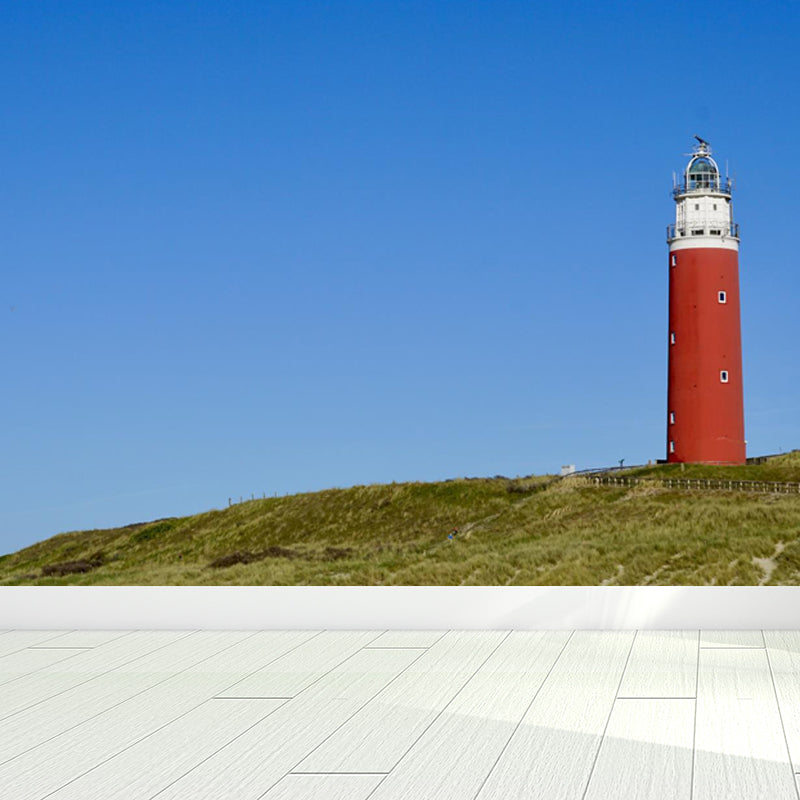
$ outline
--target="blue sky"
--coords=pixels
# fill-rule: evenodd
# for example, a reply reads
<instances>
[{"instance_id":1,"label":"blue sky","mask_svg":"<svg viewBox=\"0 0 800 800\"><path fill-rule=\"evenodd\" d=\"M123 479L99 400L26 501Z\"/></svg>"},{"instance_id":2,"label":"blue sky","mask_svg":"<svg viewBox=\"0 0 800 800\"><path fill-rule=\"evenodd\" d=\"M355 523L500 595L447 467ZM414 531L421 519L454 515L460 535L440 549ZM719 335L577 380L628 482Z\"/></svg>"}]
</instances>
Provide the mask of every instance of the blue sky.
<instances>
[{"instance_id":1,"label":"blue sky","mask_svg":"<svg viewBox=\"0 0 800 800\"><path fill-rule=\"evenodd\" d=\"M800 447L797 225L798 215L798 6L787 3L720 3L446 2L15 3L0 7L2 228L0 553L62 531L109 526L223 506L229 498L377 482L556 471L563 462L585 467L664 457L666 391L667 257L664 228L672 220L671 177L699 132L736 177L734 212L740 227L746 430L750 455Z\"/></svg>"}]
</instances>

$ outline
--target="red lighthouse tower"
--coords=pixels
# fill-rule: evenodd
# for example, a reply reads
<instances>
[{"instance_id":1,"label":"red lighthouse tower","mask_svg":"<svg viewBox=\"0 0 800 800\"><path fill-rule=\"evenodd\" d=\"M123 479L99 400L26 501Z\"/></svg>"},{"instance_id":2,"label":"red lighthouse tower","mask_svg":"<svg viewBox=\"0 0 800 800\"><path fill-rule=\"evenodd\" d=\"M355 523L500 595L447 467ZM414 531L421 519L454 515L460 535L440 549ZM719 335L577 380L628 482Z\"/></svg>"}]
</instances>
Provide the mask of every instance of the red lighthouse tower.
<instances>
[{"instance_id":1,"label":"red lighthouse tower","mask_svg":"<svg viewBox=\"0 0 800 800\"><path fill-rule=\"evenodd\" d=\"M675 185L673 192L676 203L676 223L668 227L669 261L669 307L667 461L739 464L745 461L738 255L739 241L738 225L733 223L730 180L722 177L707 142L695 136L698 140L679 185Z\"/></svg>"}]
</instances>

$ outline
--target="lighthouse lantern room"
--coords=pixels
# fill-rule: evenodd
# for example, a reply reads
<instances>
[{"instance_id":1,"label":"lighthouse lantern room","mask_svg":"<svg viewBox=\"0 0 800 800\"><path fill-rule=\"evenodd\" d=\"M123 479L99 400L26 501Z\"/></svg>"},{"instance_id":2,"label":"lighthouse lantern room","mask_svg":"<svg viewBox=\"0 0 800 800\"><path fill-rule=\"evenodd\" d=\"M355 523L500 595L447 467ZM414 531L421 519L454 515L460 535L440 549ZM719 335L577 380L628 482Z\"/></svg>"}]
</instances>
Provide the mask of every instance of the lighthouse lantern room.
<instances>
[{"instance_id":1,"label":"lighthouse lantern room","mask_svg":"<svg viewBox=\"0 0 800 800\"><path fill-rule=\"evenodd\" d=\"M745 453L738 261L739 235L738 225L733 222L730 179L722 177L708 142L696 136L697 141L682 177L673 187L676 210L675 224L668 226L669 266L668 402L667 417L667 461L672 462L692 462L738 464L745 462Z\"/></svg>"}]
</instances>

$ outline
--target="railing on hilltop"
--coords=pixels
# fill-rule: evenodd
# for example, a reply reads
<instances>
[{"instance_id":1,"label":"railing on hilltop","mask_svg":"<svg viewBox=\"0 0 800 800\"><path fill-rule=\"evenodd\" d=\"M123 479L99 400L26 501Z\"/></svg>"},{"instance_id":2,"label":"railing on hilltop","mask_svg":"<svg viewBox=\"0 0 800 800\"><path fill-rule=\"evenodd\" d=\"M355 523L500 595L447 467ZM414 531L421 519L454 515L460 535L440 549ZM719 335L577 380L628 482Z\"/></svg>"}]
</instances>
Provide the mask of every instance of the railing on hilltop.
<instances>
[{"instance_id":1,"label":"railing on hilltop","mask_svg":"<svg viewBox=\"0 0 800 800\"><path fill-rule=\"evenodd\" d=\"M665 488L673 488L694 490L741 491L764 493L795 494L800 494L800 482L784 482L720 479L688 478L649 478L625 477L603 474L588 477L594 485L631 486L659 486Z\"/></svg>"},{"instance_id":2,"label":"railing on hilltop","mask_svg":"<svg viewBox=\"0 0 800 800\"><path fill-rule=\"evenodd\" d=\"M569 473L559 477L564 477L581 476L585 477L590 475L603 474L613 472L626 471L634 469L640 469L653 466L651 462L651 464L619 465L595 468L587 468Z\"/></svg>"}]
</instances>

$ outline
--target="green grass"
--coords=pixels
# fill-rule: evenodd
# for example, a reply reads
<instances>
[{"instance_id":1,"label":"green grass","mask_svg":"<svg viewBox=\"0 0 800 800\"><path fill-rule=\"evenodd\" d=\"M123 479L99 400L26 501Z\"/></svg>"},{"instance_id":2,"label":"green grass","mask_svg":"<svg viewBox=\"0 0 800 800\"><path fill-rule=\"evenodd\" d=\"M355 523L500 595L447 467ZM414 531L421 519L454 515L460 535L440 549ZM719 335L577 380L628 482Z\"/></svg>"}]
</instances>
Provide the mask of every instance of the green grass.
<instances>
[{"instance_id":1,"label":"green grass","mask_svg":"<svg viewBox=\"0 0 800 800\"><path fill-rule=\"evenodd\" d=\"M594 486L585 478L556 479L545 476L518 479L494 478L363 486L245 502L223 510L113 529L64 533L0 559L0 585L427 585L653 585L674 584L705 585L800 584L800 495L672 490L654 486ZM658 477L711 477L766 481L800 481L800 452L796 451L758 465L731 467L663 465L626 471L627 475ZM454 526L461 530L453 541L446 538Z\"/></svg>"}]
</instances>

